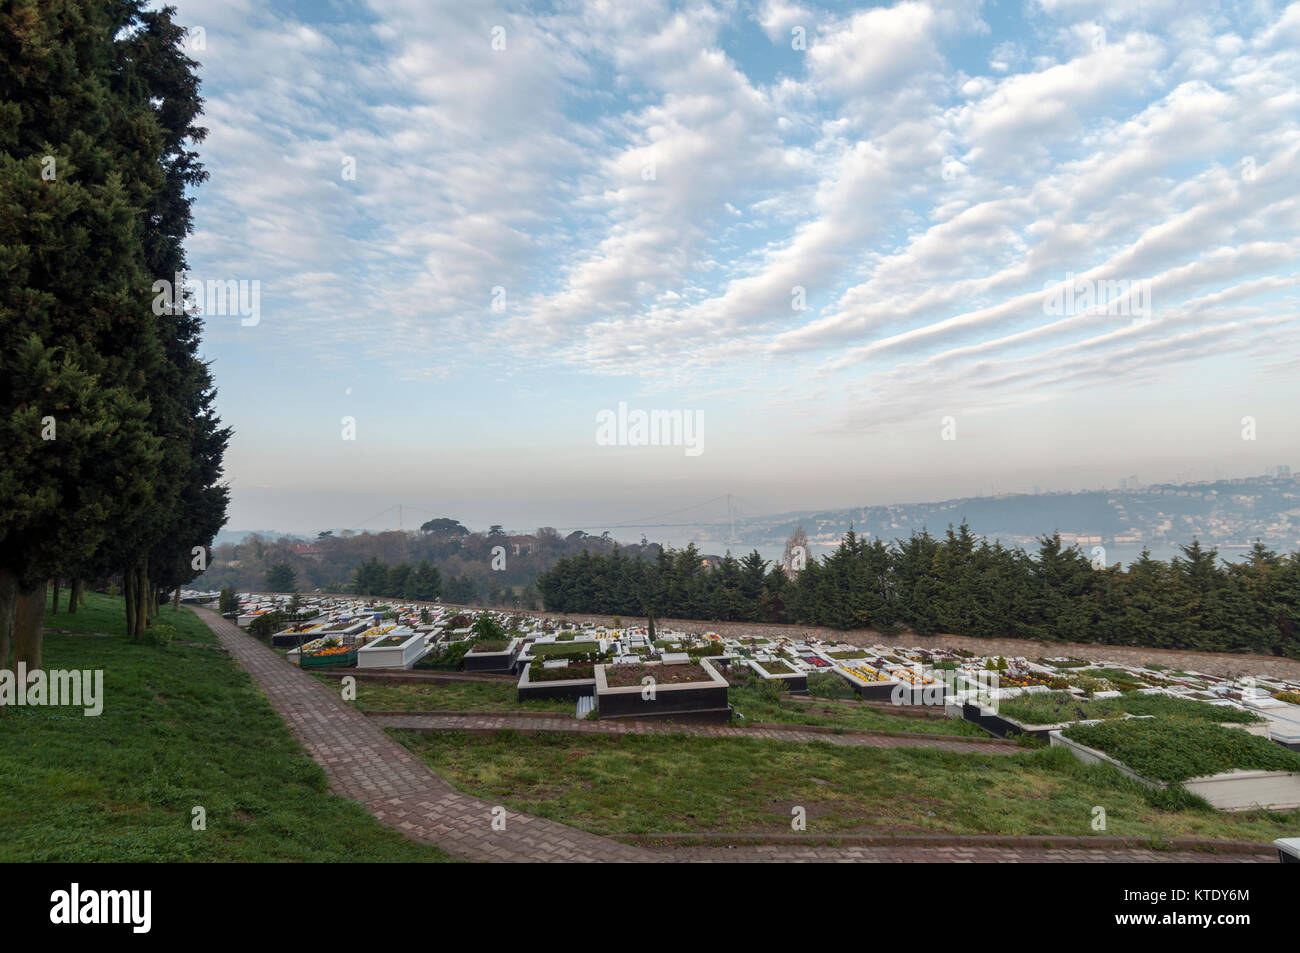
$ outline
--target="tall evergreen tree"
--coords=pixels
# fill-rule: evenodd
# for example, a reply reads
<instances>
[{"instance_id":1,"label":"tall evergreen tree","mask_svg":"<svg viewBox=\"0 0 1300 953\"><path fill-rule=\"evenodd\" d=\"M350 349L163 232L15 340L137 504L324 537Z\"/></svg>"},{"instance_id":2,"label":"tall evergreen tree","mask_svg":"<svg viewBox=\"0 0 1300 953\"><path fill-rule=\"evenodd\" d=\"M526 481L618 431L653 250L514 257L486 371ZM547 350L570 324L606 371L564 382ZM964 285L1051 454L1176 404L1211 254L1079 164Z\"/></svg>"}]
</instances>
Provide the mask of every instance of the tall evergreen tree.
<instances>
[{"instance_id":1,"label":"tall evergreen tree","mask_svg":"<svg viewBox=\"0 0 1300 953\"><path fill-rule=\"evenodd\" d=\"M140 164L123 161L129 151L148 161L160 151L157 130L123 88L117 43L134 14L134 4L16 0L0 8L0 275L0 442L6 449L0 472L0 664L5 664L12 645L15 660L39 667L45 582L53 572L88 561L126 515L149 502L161 457L162 442L149 425L150 406L143 384L162 351L152 317L142 234L142 207L156 180L134 174Z\"/></svg>"}]
</instances>

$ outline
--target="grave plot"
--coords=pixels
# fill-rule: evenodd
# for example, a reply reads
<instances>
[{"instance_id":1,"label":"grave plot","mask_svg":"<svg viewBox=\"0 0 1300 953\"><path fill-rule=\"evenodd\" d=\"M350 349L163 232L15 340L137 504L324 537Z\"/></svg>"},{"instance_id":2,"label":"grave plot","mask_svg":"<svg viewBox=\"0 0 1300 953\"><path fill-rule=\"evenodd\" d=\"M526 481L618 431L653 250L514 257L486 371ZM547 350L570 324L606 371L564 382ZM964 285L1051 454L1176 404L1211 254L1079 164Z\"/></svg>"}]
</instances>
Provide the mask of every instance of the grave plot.
<instances>
[{"instance_id":1,"label":"grave plot","mask_svg":"<svg viewBox=\"0 0 1300 953\"><path fill-rule=\"evenodd\" d=\"M580 641L559 641L537 640L530 643L520 653L525 660L540 658L549 660L570 657L579 657L602 653L602 643L588 639Z\"/></svg>"},{"instance_id":2,"label":"grave plot","mask_svg":"<svg viewBox=\"0 0 1300 953\"><path fill-rule=\"evenodd\" d=\"M858 695L867 700L888 701L899 684L897 680L891 677L884 672L863 662L842 661L833 671L848 681ZM829 653L833 656L837 653Z\"/></svg>"},{"instance_id":3,"label":"grave plot","mask_svg":"<svg viewBox=\"0 0 1300 953\"><path fill-rule=\"evenodd\" d=\"M321 622L313 622L309 623L297 623L278 633L272 634L271 643L273 647L287 648L316 639L328 628L329 623Z\"/></svg>"},{"instance_id":4,"label":"grave plot","mask_svg":"<svg viewBox=\"0 0 1300 953\"><path fill-rule=\"evenodd\" d=\"M523 644L523 639L513 638L496 642L475 642L462 658L461 666L464 671L491 673L512 673Z\"/></svg>"},{"instance_id":5,"label":"grave plot","mask_svg":"<svg viewBox=\"0 0 1300 953\"><path fill-rule=\"evenodd\" d=\"M1051 745L1066 748L1083 763L1107 763L1145 786L1160 789L1176 785L1202 798L1218 810L1292 810L1300 806L1300 755L1260 737L1207 721L1153 717L1073 725L1050 734Z\"/></svg>"},{"instance_id":6,"label":"grave plot","mask_svg":"<svg viewBox=\"0 0 1300 953\"><path fill-rule=\"evenodd\" d=\"M403 628L398 628L362 647L357 654L357 667L362 668L394 668L409 669L429 652L427 636L421 632Z\"/></svg>"},{"instance_id":7,"label":"grave plot","mask_svg":"<svg viewBox=\"0 0 1300 953\"><path fill-rule=\"evenodd\" d=\"M787 661L781 659L749 660L749 667L763 679L783 682L786 691L795 694L808 694L807 677L807 672L795 668Z\"/></svg>"},{"instance_id":8,"label":"grave plot","mask_svg":"<svg viewBox=\"0 0 1300 953\"><path fill-rule=\"evenodd\" d=\"M1286 693L1280 691L1278 695L1261 698L1256 697L1246 699L1243 703L1247 709L1257 714L1266 720L1268 726L1270 740L1292 751L1300 752L1300 705L1285 700Z\"/></svg>"},{"instance_id":9,"label":"grave plot","mask_svg":"<svg viewBox=\"0 0 1300 953\"><path fill-rule=\"evenodd\" d=\"M595 655L586 655L549 659L542 657L535 658L531 663L523 665L517 688L517 698L522 701L528 699L575 699L594 695L596 688L595 666L603 656Z\"/></svg>"},{"instance_id":10,"label":"grave plot","mask_svg":"<svg viewBox=\"0 0 1300 953\"><path fill-rule=\"evenodd\" d=\"M349 640L338 636L327 636L303 645L300 653L297 648L289 650L287 657L304 668L320 668L351 667L355 666L361 643L354 638Z\"/></svg>"},{"instance_id":11,"label":"grave plot","mask_svg":"<svg viewBox=\"0 0 1300 953\"><path fill-rule=\"evenodd\" d=\"M995 707L970 706L966 711L969 719L999 738L1025 733L1047 741L1052 732L1077 722L1135 717L1167 717L1219 724L1267 738L1269 726L1266 720L1230 702L1206 702L1159 693L1097 693L1090 698L1068 692L1037 692L1021 691L1013 697L1000 700Z\"/></svg>"},{"instance_id":12,"label":"grave plot","mask_svg":"<svg viewBox=\"0 0 1300 953\"><path fill-rule=\"evenodd\" d=\"M600 719L615 718L664 719L724 723L730 721L731 711L727 698L728 683L706 659L675 662L600 664L595 666L596 690L596 710Z\"/></svg>"}]
</instances>

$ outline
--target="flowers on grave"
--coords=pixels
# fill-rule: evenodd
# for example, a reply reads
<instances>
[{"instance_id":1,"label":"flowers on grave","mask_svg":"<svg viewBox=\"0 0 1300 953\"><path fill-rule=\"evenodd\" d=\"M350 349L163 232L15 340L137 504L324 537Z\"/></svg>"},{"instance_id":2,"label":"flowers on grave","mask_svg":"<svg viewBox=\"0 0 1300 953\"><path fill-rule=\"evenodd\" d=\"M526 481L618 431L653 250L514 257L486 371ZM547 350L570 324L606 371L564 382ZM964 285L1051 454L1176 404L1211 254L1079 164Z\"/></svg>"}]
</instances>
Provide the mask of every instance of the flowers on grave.
<instances>
[{"instance_id":1,"label":"flowers on grave","mask_svg":"<svg viewBox=\"0 0 1300 953\"><path fill-rule=\"evenodd\" d=\"M880 682L889 681L888 677L884 675L880 672L866 665L844 665L843 669L863 681L868 682Z\"/></svg>"},{"instance_id":2,"label":"flowers on grave","mask_svg":"<svg viewBox=\"0 0 1300 953\"><path fill-rule=\"evenodd\" d=\"M912 685L925 685L936 684L934 679L922 673L918 673L908 669L896 669L891 674L900 680Z\"/></svg>"},{"instance_id":3,"label":"flowers on grave","mask_svg":"<svg viewBox=\"0 0 1300 953\"><path fill-rule=\"evenodd\" d=\"M306 653L304 653L316 657L345 655L352 651L352 647L339 644L322 647Z\"/></svg>"}]
</instances>

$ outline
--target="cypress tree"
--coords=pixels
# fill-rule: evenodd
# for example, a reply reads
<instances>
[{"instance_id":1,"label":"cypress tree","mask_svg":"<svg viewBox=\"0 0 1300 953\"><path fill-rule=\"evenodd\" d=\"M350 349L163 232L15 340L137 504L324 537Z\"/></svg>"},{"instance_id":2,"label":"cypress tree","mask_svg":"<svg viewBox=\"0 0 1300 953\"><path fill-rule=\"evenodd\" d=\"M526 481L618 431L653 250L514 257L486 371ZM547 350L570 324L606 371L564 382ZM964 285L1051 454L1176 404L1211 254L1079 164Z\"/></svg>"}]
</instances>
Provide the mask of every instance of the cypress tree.
<instances>
[{"instance_id":1,"label":"cypress tree","mask_svg":"<svg viewBox=\"0 0 1300 953\"><path fill-rule=\"evenodd\" d=\"M133 129L118 85L116 39L124 6L89 3L46 3L18 0L0 11L0 275L0 442L7 450L0 476L0 666L12 647L15 661L39 668L46 579L64 566L89 559L125 511L149 494L159 461L160 442L148 428L149 404L142 392L145 372L159 354L142 252L140 200L147 188L124 172L119 156L123 148L150 148L149 129Z\"/></svg>"}]
</instances>

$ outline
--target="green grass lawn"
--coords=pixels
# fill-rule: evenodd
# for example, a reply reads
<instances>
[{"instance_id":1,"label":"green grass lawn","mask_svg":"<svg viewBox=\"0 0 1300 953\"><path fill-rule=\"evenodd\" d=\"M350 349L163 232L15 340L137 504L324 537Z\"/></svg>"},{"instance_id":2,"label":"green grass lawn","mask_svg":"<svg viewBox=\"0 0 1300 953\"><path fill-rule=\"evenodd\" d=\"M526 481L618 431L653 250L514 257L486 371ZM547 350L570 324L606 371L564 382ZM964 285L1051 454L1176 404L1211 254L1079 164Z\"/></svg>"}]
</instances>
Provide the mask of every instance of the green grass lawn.
<instances>
[{"instance_id":1,"label":"green grass lawn","mask_svg":"<svg viewBox=\"0 0 1300 953\"><path fill-rule=\"evenodd\" d=\"M379 824L360 805L328 793L324 772L308 757L247 675L220 648L214 635L187 609L164 608L158 618L177 629L177 642L160 649L125 640L122 600L87 592L86 606L73 615L47 616L47 627L109 633L110 637L47 634L43 648L46 668L103 669L105 702L100 717L84 717L78 708L12 708L0 716L0 861L433 861L449 859L441 850L407 840ZM194 806L206 809L207 830L195 832L190 825Z\"/></svg>"},{"instance_id":2,"label":"green grass lawn","mask_svg":"<svg viewBox=\"0 0 1300 953\"><path fill-rule=\"evenodd\" d=\"M72 613L67 612L68 590L62 589L58 614L52 614L47 594L45 625L48 645L51 632L64 631L88 632L123 636L125 632L125 612L123 599L92 592L85 592L85 604ZM199 642L215 646L219 643L216 637L195 615L184 608L177 612L169 605L160 611L155 621L168 624L176 629L178 641Z\"/></svg>"},{"instance_id":3,"label":"green grass lawn","mask_svg":"<svg viewBox=\"0 0 1300 953\"><path fill-rule=\"evenodd\" d=\"M864 833L891 834L942 833L1059 836L1125 836L1157 841L1180 836L1268 842L1279 836L1294 836L1300 814L1223 814L1195 805L1173 810L1155 806L1150 792L1106 766L1084 766L1062 749L1045 749L1006 756L957 754L935 750L855 748L834 745L656 735L615 736L499 733L490 737L393 731L394 735L460 789L508 806L602 834L734 832L789 832L792 807L806 808L809 834ZM1091 829L1094 806L1105 808L1108 824L1105 832Z\"/></svg>"},{"instance_id":4,"label":"green grass lawn","mask_svg":"<svg viewBox=\"0 0 1300 953\"><path fill-rule=\"evenodd\" d=\"M976 725L959 719L927 719L891 714L864 706L840 703L829 699L811 698L805 704L788 700L775 701L764 691L745 685L736 685L729 689L729 702L750 722L770 722L786 724L963 736L986 739L990 736ZM733 723L744 724L738 718Z\"/></svg>"},{"instance_id":5,"label":"green grass lawn","mask_svg":"<svg viewBox=\"0 0 1300 953\"><path fill-rule=\"evenodd\" d=\"M516 684L507 682L463 682L441 683L417 682L395 683L357 679L355 706L363 710L383 710L461 712L485 711L502 712L552 712L573 715L576 705L575 701L531 699L518 702ZM334 688L339 684L339 675L312 673Z\"/></svg>"}]
</instances>

